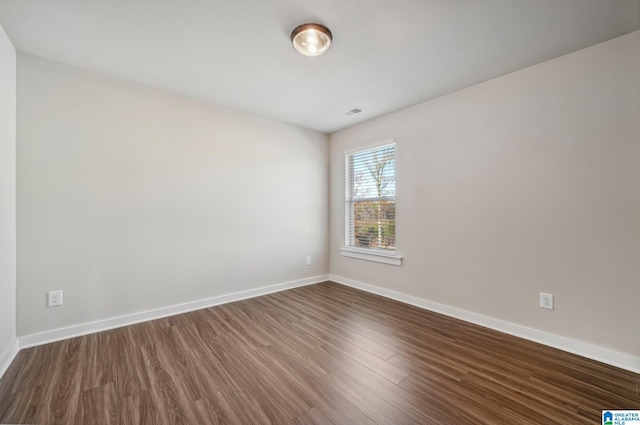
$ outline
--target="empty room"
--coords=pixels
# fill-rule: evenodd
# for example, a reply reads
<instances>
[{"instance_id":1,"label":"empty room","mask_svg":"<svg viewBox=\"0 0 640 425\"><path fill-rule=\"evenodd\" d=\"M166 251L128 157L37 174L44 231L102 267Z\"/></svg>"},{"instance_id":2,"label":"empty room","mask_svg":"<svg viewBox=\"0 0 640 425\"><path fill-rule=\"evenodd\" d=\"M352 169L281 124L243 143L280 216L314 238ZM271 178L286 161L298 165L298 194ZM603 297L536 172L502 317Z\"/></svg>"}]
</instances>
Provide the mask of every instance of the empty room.
<instances>
[{"instance_id":1,"label":"empty room","mask_svg":"<svg viewBox=\"0 0 640 425\"><path fill-rule=\"evenodd\" d=\"M0 0L0 424L454 425L535 424L640 424L640 0L271 0L102 0Z\"/></svg>"}]
</instances>

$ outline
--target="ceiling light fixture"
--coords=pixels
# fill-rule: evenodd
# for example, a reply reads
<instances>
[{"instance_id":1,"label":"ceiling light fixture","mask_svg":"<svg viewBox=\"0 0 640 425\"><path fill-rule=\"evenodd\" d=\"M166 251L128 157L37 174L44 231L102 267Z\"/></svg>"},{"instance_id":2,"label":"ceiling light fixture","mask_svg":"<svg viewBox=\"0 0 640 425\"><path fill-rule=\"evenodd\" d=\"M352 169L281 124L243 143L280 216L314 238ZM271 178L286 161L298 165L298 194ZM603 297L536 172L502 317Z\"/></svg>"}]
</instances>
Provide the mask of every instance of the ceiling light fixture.
<instances>
[{"instance_id":1,"label":"ceiling light fixture","mask_svg":"<svg viewBox=\"0 0 640 425\"><path fill-rule=\"evenodd\" d=\"M332 41L332 32L326 27L320 24L308 23L299 26L294 29L291 34L291 42L296 51L303 55L312 57L321 55L327 51Z\"/></svg>"}]
</instances>

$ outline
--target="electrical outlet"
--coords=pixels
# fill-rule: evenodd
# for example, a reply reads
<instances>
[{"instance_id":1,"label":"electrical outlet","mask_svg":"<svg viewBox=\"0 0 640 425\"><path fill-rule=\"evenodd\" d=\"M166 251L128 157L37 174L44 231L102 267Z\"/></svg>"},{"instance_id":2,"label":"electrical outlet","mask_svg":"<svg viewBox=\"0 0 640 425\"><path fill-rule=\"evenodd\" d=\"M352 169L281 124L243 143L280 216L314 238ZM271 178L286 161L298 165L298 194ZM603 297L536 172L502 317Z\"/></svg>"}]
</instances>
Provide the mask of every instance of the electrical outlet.
<instances>
[{"instance_id":1,"label":"electrical outlet","mask_svg":"<svg viewBox=\"0 0 640 425\"><path fill-rule=\"evenodd\" d=\"M540 293L540 295L539 304L540 308L552 310L554 309L554 295L552 294L544 293Z\"/></svg>"},{"instance_id":2,"label":"electrical outlet","mask_svg":"<svg viewBox=\"0 0 640 425\"><path fill-rule=\"evenodd\" d=\"M63 303L63 291L61 290L54 290L56 291L52 291L48 292L48 307L61 306Z\"/></svg>"},{"instance_id":3,"label":"electrical outlet","mask_svg":"<svg viewBox=\"0 0 640 425\"><path fill-rule=\"evenodd\" d=\"M306 259L306 266L310 266L311 264L311 256L307 256Z\"/></svg>"}]
</instances>

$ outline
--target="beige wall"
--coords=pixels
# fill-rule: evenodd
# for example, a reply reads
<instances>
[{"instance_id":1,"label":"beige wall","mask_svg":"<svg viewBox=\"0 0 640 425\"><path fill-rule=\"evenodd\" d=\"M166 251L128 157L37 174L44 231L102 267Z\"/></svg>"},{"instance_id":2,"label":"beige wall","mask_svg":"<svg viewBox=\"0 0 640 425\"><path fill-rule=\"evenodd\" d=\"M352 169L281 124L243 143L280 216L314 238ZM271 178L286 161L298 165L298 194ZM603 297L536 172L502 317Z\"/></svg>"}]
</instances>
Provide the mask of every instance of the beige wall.
<instances>
[{"instance_id":1,"label":"beige wall","mask_svg":"<svg viewBox=\"0 0 640 425\"><path fill-rule=\"evenodd\" d=\"M612 350L640 358L640 173L640 31L344 130L330 136L331 185L330 242L331 274L340 276ZM397 144L397 246L405 261L402 268L341 257L338 249L344 244L344 150L394 138ZM538 292L555 293L556 310L549 312L538 307Z\"/></svg>"},{"instance_id":2,"label":"beige wall","mask_svg":"<svg viewBox=\"0 0 640 425\"><path fill-rule=\"evenodd\" d=\"M16 239L16 90L16 51L0 25L0 377L7 362L12 357L12 353L16 348Z\"/></svg>"},{"instance_id":3,"label":"beige wall","mask_svg":"<svg viewBox=\"0 0 640 425\"><path fill-rule=\"evenodd\" d=\"M326 135L66 66L19 53L18 60L18 335L24 335L270 285L303 279L328 273L328 144ZM46 309L45 293L53 289L64 289L64 306ZM305 266L306 255L312 255L312 266Z\"/></svg>"}]
</instances>

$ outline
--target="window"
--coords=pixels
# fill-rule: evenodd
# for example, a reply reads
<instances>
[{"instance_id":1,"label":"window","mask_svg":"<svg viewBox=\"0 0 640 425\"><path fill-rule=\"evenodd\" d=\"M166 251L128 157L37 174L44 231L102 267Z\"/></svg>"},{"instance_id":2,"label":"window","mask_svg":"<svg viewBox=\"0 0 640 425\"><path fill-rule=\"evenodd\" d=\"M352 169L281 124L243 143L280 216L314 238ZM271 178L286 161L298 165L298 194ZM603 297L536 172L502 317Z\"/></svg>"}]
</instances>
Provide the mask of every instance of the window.
<instances>
[{"instance_id":1,"label":"window","mask_svg":"<svg viewBox=\"0 0 640 425\"><path fill-rule=\"evenodd\" d=\"M395 217L395 143L392 143L350 153L345 156L346 170L346 241L343 255L375 261L380 261L374 258L364 258L358 255L354 255L348 251L357 251L389 257L395 257L396 242Z\"/></svg>"}]
</instances>

